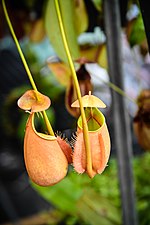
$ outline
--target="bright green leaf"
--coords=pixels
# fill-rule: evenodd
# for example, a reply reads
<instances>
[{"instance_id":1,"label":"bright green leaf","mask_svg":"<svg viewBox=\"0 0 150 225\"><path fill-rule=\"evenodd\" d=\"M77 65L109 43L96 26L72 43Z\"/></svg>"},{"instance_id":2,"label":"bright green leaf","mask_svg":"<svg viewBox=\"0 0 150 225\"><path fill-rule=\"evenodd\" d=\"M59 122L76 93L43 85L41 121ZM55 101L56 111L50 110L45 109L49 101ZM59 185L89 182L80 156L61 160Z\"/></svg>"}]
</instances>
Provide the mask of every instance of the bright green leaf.
<instances>
[{"instance_id":1,"label":"bright green leaf","mask_svg":"<svg viewBox=\"0 0 150 225\"><path fill-rule=\"evenodd\" d=\"M88 27L88 17L84 1L82 0L74 0L75 14L75 25L77 33L78 34L82 33L82 32L86 31L86 30Z\"/></svg>"},{"instance_id":2,"label":"bright green leaf","mask_svg":"<svg viewBox=\"0 0 150 225\"><path fill-rule=\"evenodd\" d=\"M60 30L59 23L55 7L55 1L53 0L48 0L48 3L46 8L45 17L45 26L47 34L57 54L60 58L64 62L68 63L67 55L66 54L63 43ZM73 1L67 0L60 0L59 3L61 11L62 19L68 44L73 60L79 58L79 50L77 42L77 35L75 30L74 17L75 14L73 6Z\"/></svg>"},{"instance_id":3,"label":"bright green leaf","mask_svg":"<svg viewBox=\"0 0 150 225\"><path fill-rule=\"evenodd\" d=\"M141 42L145 40L146 37L145 30L141 14L139 14L139 15L135 21L133 25L133 26L129 39L130 45L133 46L137 44L141 44Z\"/></svg>"},{"instance_id":4,"label":"bright green leaf","mask_svg":"<svg viewBox=\"0 0 150 225\"><path fill-rule=\"evenodd\" d=\"M92 0L92 1L95 6L95 7L98 11L102 11L102 0Z\"/></svg>"}]
</instances>

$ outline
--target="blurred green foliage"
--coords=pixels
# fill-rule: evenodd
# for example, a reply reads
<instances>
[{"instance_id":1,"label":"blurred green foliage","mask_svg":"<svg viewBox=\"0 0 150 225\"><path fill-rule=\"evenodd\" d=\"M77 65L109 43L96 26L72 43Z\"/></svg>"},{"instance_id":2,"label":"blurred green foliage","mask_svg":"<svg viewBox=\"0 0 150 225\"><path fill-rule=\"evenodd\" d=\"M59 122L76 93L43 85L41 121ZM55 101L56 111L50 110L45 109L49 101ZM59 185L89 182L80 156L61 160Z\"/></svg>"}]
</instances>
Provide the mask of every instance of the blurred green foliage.
<instances>
[{"instance_id":1,"label":"blurred green foliage","mask_svg":"<svg viewBox=\"0 0 150 225\"><path fill-rule=\"evenodd\" d=\"M56 207L56 211L59 212L59 216L60 220L63 220L65 224L84 224L97 225L101 224L105 225L122 224L121 219L121 204L117 172L117 166L115 157L110 159L109 165L106 169L102 175L98 175L91 179L85 174L79 175L72 171L71 167L67 177L62 181L54 186L50 187L41 187L34 184L32 185L39 193L42 196ZM134 176L135 180L135 186L137 198L137 209L139 217L139 225L146 225L150 224L150 217L149 213L150 209L150 181L149 177L150 171L150 153L145 153L142 155L138 156L133 159ZM49 220L49 224L51 224L50 219Z\"/></svg>"},{"instance_id":2,"label":"blurred green foliage","mask_svg":"<svg viewBox=\"0 0 150 225\"><path fill-rule=\"evenodd\" d=\"M102 9L102 5L103 1L101 0L92 0L93 3L97 10L99 10L101 13Z\"/></svg>"},{"instance_id":3,"label":"blurred green foliage","mask_svg":"<svg viewBox=\"0 0 150 225\"><path fill-rule=\"evenodd\" d=\"M141 13L140 13L137 18L136 18L132 28L131 33L129 38L129 42L132 48L135 45L141 44L146 38L145 30L142 17Z\"/></svg>"}]
</instances>

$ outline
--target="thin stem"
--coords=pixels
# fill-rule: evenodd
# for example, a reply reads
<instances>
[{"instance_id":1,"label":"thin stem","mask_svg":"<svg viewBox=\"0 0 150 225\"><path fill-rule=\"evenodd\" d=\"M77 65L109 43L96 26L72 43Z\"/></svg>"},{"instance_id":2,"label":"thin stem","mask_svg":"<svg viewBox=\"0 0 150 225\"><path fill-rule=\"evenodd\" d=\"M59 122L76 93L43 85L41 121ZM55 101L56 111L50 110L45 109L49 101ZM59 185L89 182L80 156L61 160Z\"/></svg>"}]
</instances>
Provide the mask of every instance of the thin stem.
<instances>
[{"instance_id":1,"label":"thin stem","mask_svg":"<svg viewBox=\"0 0 150 225\"><path fill-rule=\"evenodd\" d=\"M99 77L95 75L97 79L100 79L103 83L111 88L116 92L129 100L135 104L137 104L136 100L132 98L127 94L126 93L125 91L124 91L116 85L113 83L109 81L109 82L104 81L99 75Z\"/></svg>"},{"instance_id":2,"label":"thin stem","mask_svg":"<svg viewBox=\"0 0 150 225\"><path fill-rule=\"evenodd\" d=\"M64 46L68 59L68 60L72 74L77 95L79 102L81 113L82 122L83 128L83 133L85 146L87 159L87 171L90 177L92 177L92 162L91 158L90 143L88 132L88 127L84 110L81 98L81 94L79 85L76 73L72 59L71 55L67 41L67 40L63 23L62 18L61 12L59 4L59 0L55 0L55 3L56 11L59 23L61 33Z\"/></svg>"},{"instance_id":3,"label":"thin stem","mask_svg":"<svg viewBox=\"0 0 150 225\"><path fill-rule=\"evenodd\" d=\"M132 102L136 104L137 104L135 100L129 96L120 88L111 82L104 82L104 83L114 90L116 92L124 97L125 97Z\"/></svg>"},{"instance_id":4,"label":"thin stem","mask_svg":"<svg viewBox=\"0 0 150 225\"><path fill-rule=\"evenodd\" d=\"M5 17L11 33L17 48L22 61L26 71L31 84L33 89L36 91L38 91L35 83L33 79L32 75L28 66L25 58L22 51L18 40L16 36L10 20L6 7L5 2L6 1L2 0L2 4L4 12ZM48 131L50 135L54 135L53 129L52 128L45 111L42 112L44 119L45 123Z\"/></svg>"},{"instance_id":5,"label":"thin stem","mask_svg":"<svg viewBox=\"0 0 150 225\"><path fill-rule=\"evenodd\" d=\"M51 125L46 113L46 111L42 111L43 117L48 131L50 135L55 136L54 133L54 132Z\"/></svg>"},{"instance_id":6,"label":"thin stem","mask_svg":"<svg viewBox=\"0 0 150 225\"><path fill-rule=\"evenodd\" d=\"M10 20L6 7L5 2L6 1L2 0L2 3L4 12L6 19L7 22L11 33L17 48L20 56L22 60L24 66L28 76L31 84L34 90L37 91L37 88L34 81L29 68L26 61L22 51L19 43L16 36Z\"/></svg>"}]
</instances>

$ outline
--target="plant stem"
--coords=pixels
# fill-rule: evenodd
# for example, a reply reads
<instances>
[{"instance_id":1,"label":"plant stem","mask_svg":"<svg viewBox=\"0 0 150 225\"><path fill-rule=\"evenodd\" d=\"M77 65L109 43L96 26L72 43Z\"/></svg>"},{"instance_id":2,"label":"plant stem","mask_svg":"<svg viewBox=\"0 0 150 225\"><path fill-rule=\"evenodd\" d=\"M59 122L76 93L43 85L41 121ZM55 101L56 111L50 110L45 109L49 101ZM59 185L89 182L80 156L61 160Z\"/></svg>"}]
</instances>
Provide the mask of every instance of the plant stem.
<instances>
[{"instance_id":1,"label":"plant stem","mask_svg":"<svg viewBox=\"0 0 150 225\"><path fill-rule=\"evenodd\" d=\"M96 78L100 79L104 84L111 88L116 92L122 96L126 98L132 102L137 105L137 101L131 97L127 94L126 93L125 91L124 91L116 85L113 83L109 81L107 82L103 80L100 76L98 78L96 75Z\"/></svg>"},{"instance_id":2,"label":"plant stem","mask_svg":"<svg viewBox=\"0 0 150 225\"><path fill-rule=\"evenodd\" d=\"M120 88L111 82L104 82L104 83L114 90L116 92L129 100L134 103L137 104L136 101L137 100L135 100L125 93L125 91L124 91Z\"/></svg>"},{"instance_id":3,"label":"plant stem","mask_svg":"<svg viewBox=\"0 0 150 225\"><path fill-rule=\"evenodd\" d=\"M54 132L51 125L46 113L46 111L42 111L43 117L48 131L50 135L55 136Z\"/></svg>"},{"instance_id":4,"label":"plant stem","mask_svg":"<svg viewBox=\"0 0 150 225\"><path fill-rule=\"evenodd\" d=\"M5 17L11 33L15 43L20 56L26 71L31 84L33 89L36 91L38 91L35 83L33 79L32 75L28 66L26 60L24 56L18 40L16 36L10 20L6 7L5 2L6 1L2 0L2 4L4 12ZM45 111L42 112L43 116L47 129L49 133L49 134L54 136L54 133L52 128Z\"/></svg>"},{"instance_id":5,"label":"plant stem","mask_svg":"<svg viewBox=\"0 0 150 225\"><path fill-rule=\"evenodd\" d=\"M24 65L26 71L29 78L31 84L34 90L37 91L37 88L34 81L28 66L22 51L19 43L16 36L13 28L9 17L8 14L6 7L5 2L6 1L2 0L2 3L4 12L6 19L7 22L11 33L17 48L20 56Z\"/></svg>"},{"instance_id":6,"label":"plant stem","mask_svg":"<svg viewBox=\"0 0 150 225\"><path fill-rule=\"evenodd\" d=\"M80 89L76 73L72 59L71 55L67 41L67 40L63 23L62 18L61 12L59 4L59 0L55 0L55 6L58 19L61 33L62 38L64 46L70 67L70 69L71 69L74 82L75 90L76 88L77 95L79 102L81 113L82 122L83 130L84 143L85 145L86 154L87 162L86 160L87 167L87 171L90 177L92 177L92 165L91 154L90 143L88 131L88 127L84 110L82 102Z\"/></svg>"}]
</instances>

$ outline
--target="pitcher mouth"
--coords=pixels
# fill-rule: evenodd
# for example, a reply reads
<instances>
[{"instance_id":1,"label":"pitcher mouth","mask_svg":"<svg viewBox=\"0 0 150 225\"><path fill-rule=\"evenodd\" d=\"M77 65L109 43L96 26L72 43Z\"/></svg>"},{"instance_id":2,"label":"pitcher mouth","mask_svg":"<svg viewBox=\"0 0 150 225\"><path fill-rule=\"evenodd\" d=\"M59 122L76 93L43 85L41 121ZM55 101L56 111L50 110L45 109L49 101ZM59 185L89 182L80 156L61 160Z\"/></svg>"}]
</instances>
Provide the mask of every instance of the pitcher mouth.
<instances>
[{"instance_id":1,"label":"pitcher mouth","mask_svg":"<svg viewBox=\"0 0 150 225\"><path fill-rule=\"evenodd\" d=\"M26 127L27 125L27 128L29 123L30 123L33 131L36 135L43 139L48 140L56 140L56 137L51 135L46 134L38 132L35 127L34 120L35 113L31 113L28 119Z\"/></svg>"},{"instance_id":2,"label":"pitcher mouth","mask_svg":"<svg viewBox=\"0 0 150 225\"><path fill-rule=\"evenodd\" d=\"M99 108L93 107L95 108L87 107L85 109L85 114L87 122L88 127L88 131L91 132L95 132L99 131L103 127L105 123L105 119L104 115L100 112L101 111L97 109ZM82 128L83 130L82 121L81 115L78 120L78 126L81 130Z\"/></svg>"}]
</instances>

